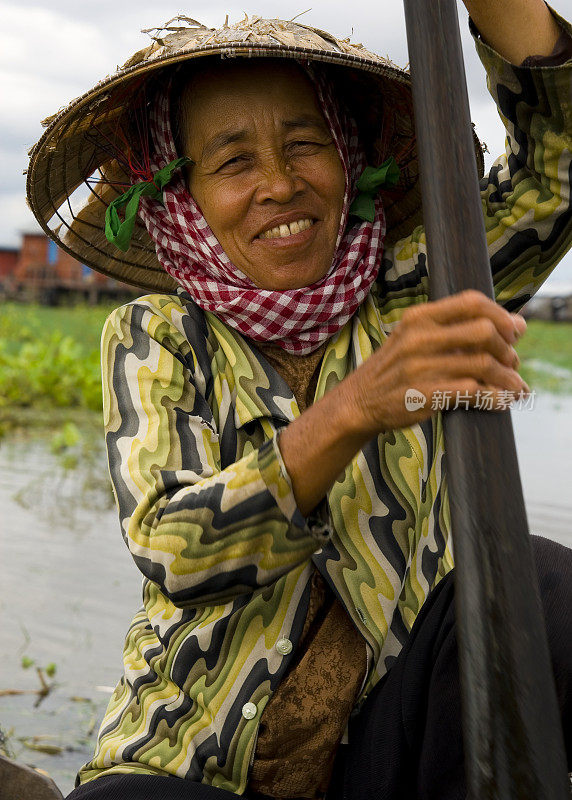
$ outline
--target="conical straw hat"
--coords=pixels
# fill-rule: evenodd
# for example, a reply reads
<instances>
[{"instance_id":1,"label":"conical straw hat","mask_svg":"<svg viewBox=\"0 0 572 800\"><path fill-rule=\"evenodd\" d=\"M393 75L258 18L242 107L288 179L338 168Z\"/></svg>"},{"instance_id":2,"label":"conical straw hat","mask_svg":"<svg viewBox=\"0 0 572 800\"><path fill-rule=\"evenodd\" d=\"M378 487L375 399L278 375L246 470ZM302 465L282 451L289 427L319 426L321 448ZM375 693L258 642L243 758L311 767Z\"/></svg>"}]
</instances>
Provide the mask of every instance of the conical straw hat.
<instances>
[{"instance_id":1,"label":"conical straw hat","mask_svg":"<svg viewBox=\"0 0 572 800\"><path fill-rule=\"evenodd\" d=\"M114 75L109 76L47 121L44 134L31 151L27 180L28 203L43 229L57 244L81 262L105 274L148 290L173 291L177 285L157 261L154 245L141 221L137 221L129 250L125 254L108 242L103 231L106 206L129 186L132 180L125 168L125 159L117 156L129 150L134 131L134 109L148 96L150 87L159 85L178 64L201 58L285 58L322 63L357 120L370 164L376 166L393 154L402 170L398 186L383 193L388 226L387 241L392 243L421 223L421 201L409 73L358 44L336 38L329 33L293 22L247 17L239 23L214 30L186 17L177 17L162 28L144 32L151 34L151 44L131 57ZM482 149L475 135L475 149L480 175L484 174Z\"/></svg>"}]
</instances>

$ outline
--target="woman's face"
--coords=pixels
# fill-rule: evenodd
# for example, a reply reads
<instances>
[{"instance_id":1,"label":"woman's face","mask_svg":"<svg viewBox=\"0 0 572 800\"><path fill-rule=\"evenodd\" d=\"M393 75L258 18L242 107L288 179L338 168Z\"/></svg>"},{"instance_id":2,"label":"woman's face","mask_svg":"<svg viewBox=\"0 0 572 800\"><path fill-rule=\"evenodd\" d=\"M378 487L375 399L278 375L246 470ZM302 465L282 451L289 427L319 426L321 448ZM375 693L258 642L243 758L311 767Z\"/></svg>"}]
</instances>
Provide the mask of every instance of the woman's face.
<instances>
[{"instance_id":1,"label":"woman's face","mask_svg":"<svg viewBox=\"0 0 572 800\"><path fill-rule=\"evenodd\" d=\"M296 65L262 60L220 69L209 75L199 76L182 94L181 123L183 152L195 162L190 169L189 187L208 224L233 264L261 288L286 289L308 286L326 275L331 266L341 217L344 192L344 171L310 82Z\"/></svg>"}]
</instances>

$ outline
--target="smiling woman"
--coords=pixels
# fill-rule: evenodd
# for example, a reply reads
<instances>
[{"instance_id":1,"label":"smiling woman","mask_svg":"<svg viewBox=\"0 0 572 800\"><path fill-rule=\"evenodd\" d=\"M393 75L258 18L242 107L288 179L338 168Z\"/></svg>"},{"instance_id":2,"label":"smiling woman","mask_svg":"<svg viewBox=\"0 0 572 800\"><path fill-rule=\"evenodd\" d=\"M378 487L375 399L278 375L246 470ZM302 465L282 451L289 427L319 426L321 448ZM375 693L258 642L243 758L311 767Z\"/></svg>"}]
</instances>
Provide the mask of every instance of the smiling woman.
<instances>
[{"instance_id":1,"label":"smiling woman","mask_svg":"<svg viewBox=\"0 0 572 800\"><path fill-rule=\"evenodd\" d=\"M429 303L427 253L422 225L409 76L384 59L314 28L259 18L212 31L185 17L157 34L152 45L53 119L31 156L28 184L31 206L52 237L91 266L154 291L112 313L102 334L106 444L123 537L143 578L143 602L125 638L124 667L100 729L95 755L80 771L74 800L231 797L327 800L410 797L459 800L465 793L452 597L453 560L441 417L433 400L455 396L493 410L528 388L519 375L514 345L527 326L517 312L570 246L571 82L571 27L538 1L533 34L543 25L543 51L516 67L474 35L508 134L508 148L480 184L497 303L474 291ZM570 647L559 607L570 603L569 550L537 544L540 582L550 614L547 622L567 743L570 748ZM70 223L61 210L82 180L93 190L88 203ZM424 401L410 411L404 397L413 387Z\"/></svg>"},{"instance_id":2,"label":"smiling woman","mask_svg":"<svg viewBox=\"0 0 572 800\"><path fill-rule=\"evenodd\" d=\"M345 184L343 168L311 83L298 66L274 61L269 64L252 64L230 69L224 67L201 76L182 94L183 152L191 158L189 187L194 198L232 263L258 286L265 289L292 289L317 283L330 270L340 226Z\"/></svg>"},{"instance_id":3,"label":"smiling woman","mask_svg":"<svg viewBox=\"0 0 572 800\"><path fill-rule=\"evenodd\" d=\"M310 286L324 277L330 270L340 228L345 186L344 171L332 137L309 79L297 65L274 60L269 63L224 67L202 74L182 93L182 152L194 161L189 168L189 188L206 220L232 263L258 287L270 289L290 289Z\"/></svg>"}]
</instances>

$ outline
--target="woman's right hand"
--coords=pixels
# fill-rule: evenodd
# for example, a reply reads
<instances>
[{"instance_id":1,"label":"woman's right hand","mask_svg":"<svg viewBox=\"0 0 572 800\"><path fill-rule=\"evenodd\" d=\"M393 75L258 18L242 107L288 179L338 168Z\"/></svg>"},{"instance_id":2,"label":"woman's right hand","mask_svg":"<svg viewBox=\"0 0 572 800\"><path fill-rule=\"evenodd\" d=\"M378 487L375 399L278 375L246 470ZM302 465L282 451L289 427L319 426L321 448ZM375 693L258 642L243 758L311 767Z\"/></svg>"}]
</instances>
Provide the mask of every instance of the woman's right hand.
<instances>
[{"instance_id":1,"label":"woman's right hand","mask_svg":"<svg viewBox=\"0 0 572 800\"><path fill-rule=\"evenodd\" d=\"M385 430L407 427L435 414L431 399L437 393L449 393L452 408L457 394L470 397L469 405L475 406L483 392L489 392L493 409L506 408L506 391L517 396L528 393L529 388L517 372L519 360L513 345L527 328L523 317L508 312L480 292L470 290L443 299L414 306L405 311L401 320L384 345L347 379L352 415L357 429L369 438ZM406 392L413 388L427 399L413 410L407 410L405 402Z\"/></svg>"}]
</instances>

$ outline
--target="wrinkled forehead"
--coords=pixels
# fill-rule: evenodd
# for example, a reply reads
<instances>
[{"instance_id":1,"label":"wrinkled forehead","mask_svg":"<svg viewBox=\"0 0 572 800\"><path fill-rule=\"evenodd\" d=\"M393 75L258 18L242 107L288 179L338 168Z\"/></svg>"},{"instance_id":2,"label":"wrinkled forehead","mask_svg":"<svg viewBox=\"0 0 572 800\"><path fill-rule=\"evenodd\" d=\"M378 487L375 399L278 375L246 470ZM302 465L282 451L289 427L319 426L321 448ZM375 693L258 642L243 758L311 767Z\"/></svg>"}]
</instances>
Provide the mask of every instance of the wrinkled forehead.
<instances>
[{"instance_id":1,"label":"wrinkled forehead","mask_svg":"<svg viewBox=\"0 0 572 800\"><path fill-rule=\"evenodd\" d=\"M219 115L236 108L268 108L279 114L312 114L327 126L314 85L305 70L296 62L283 59L229 59L222 61L218 59L196 69L190 68L178 76L171 89L171 105L174 127L183 138L191 126L196 128L199 123L209 124Z\"/></svg>"}]
</instances>

